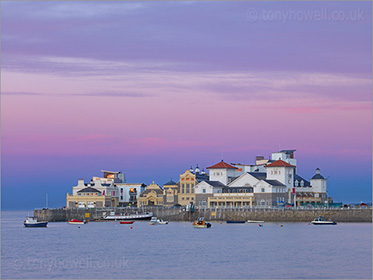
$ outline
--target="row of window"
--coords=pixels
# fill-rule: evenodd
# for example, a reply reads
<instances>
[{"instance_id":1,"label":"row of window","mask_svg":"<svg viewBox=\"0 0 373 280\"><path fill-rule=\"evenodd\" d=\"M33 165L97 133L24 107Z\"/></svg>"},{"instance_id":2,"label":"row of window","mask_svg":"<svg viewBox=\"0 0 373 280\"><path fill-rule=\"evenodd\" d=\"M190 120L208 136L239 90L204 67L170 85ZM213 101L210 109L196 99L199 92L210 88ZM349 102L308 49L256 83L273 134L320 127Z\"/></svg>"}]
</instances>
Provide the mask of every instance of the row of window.
<instances>
[{"instance_id":1,"label":"row of window","mask_svg":"<svg viewBox=\"0 0 373 280\"><path fill-rule=\"evenodd\" d=\"M193 195L194 191L194 185L192 184L181 184L181 192L182 194L187 193L187 194L192 193Z\"/></svg>"}]
</instances>

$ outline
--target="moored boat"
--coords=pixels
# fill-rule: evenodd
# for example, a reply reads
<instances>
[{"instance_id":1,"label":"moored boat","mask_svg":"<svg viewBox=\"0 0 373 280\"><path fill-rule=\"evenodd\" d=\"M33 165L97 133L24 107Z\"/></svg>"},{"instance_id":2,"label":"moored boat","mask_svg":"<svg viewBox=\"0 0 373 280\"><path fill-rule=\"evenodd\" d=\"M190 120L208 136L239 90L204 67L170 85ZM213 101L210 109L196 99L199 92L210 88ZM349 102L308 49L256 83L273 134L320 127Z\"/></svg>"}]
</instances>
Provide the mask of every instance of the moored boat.
<instances>
[{"instance_id":1,"label":"moored boat","mask_svg":"<svg viewBox=\"0 0 373 280\"><path fill-rule=\"evenodd\" d=\"M202 216L200 219L199 217L196 221L195 220L193 224L194 228L210 228L211 226L211 224L206 222Z\"/></svg>"},{"instance_id":2,"label":"moored boat","mask_svg":"<svg viewBox=\"0 0 373 280\"><path fill-rule=\"evenodd\" d=\"M329 221L325 220L322 216L318 216L320 217L314 219L314 220L310 222L315 225L336 225L337 223L333 220L334 221Z\"/></svg>"},{"instance_id":3,"label":"moored boat","mask_svg":"<svg viewBox=\"0 0 373 280\"><path fill-rule=\"evenodd\" d=\"M249 223L264 223L264 221L250 220L246 221Z\"/></svg>"},{"instance_id":4,"label":"moored boat","mask_svg":"<svg viewBox=\"0 0 373 280\"><path fill-rule=\"evenodd\" d=\"M152 217L150 221L150 225L155 225L159 222L158 221L157 217Z\"/></svg>"},{"instance_id":5,"label":"moored boat","mask_svg":"<svg viewBox=\"0 0 373 280\"><path fill-rule=\"evenodd\" d=\"M148 220L152 218L153 214L152 212L148 213L145 213L141 214L135 213L137 214L132 214L124 215L126 214L118 215L111 214L109 215L105 215L104 214L103 219L108 220Z\"/></svg>"},{"instance_id":6,"label":"moored boat","mask_svg":"<svg viewBox=\"0 0 373 280\"><path fill-rule=\"evenodd\" d=\"M36 217L26 217L25 221L24 222L24 226L27 227L47 227L48 222L46 221L38 221Z\"/></svg>"},{"instance_id":7,"label":"moored boat","mask_svg":"<svg viewBox=\"0 0 373 280\"><path fill-rule=\"evenodd\" d=\"M235 223L233 224L239 223L239 224L243 223L244 225L245 221L239 221L227 220L226 223Z\"/></svg>"},{"instance_id":8,"label":"moored boat","mask_svg":"<svg viewBox=\"0 0 373 280\"><path fill-rule=\"evenodd\" d=\"M88 222L85 220L81 221L83 220L71 219L68 221L69 224L78 225L86 224Z\"/></svg>"},{"instance_id":9,"label":"moored boat","mask_svg":"<svg viewBox=\"0 0 373 280\"><path fill-rule=\"evenodd\" d=\"M120 224L132 224L135 222L133 221L120 221Z\"/></svg>"},{"instance_id":10,"label":"moored boat","mask_svg":"<svg viewBox=\"0 0 373 280\"><path fill-rule=\"evenodd\" d=\"M168 221L164 221L163 219L157 219L157 224L163 225L168 224Z\"/></svg>"}]
</instances>

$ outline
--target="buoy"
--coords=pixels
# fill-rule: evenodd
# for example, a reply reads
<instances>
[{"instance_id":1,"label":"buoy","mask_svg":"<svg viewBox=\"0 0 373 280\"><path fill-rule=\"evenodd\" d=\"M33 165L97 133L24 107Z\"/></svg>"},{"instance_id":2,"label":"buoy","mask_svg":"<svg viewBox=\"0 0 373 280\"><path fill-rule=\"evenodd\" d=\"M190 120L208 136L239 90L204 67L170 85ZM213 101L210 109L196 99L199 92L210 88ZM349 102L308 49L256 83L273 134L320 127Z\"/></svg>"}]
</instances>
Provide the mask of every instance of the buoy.
<instances>
[{"instance_id":1,"label":"buoy","mask_svg":"<svg viewBox=\"0 0 373 280\"><path fill-rule=\"evenodd\" d=\"M263 227L263 225L259 224L258 225L259 227Z\"/></svg>"},{"instance_id":2,"label":"buoy","mask_svg":"<svg viewBox=\"0 0 373 280\"><path fill-rule=\"evenodd\" d=\"M81 226L77 227L80 228L80 227Z\"/></svg>"},{"instance_id":3,"label":"buoy","mask_svg":"<svg viewBox=\"0 0 373 280\"><path fill-rule=\"evenodd\" d=\"M281 225L281 227L284 227L284 225Z\"/></svg>"},{"instance_id":4,"label":"buoy","mask_svg":"<svg viewBox=\"0 0 373 280\"><path fill-rule=\"evenodd\" d=\"M132 226L129 228L132 229Z\"/></svg>"}]
</instances>

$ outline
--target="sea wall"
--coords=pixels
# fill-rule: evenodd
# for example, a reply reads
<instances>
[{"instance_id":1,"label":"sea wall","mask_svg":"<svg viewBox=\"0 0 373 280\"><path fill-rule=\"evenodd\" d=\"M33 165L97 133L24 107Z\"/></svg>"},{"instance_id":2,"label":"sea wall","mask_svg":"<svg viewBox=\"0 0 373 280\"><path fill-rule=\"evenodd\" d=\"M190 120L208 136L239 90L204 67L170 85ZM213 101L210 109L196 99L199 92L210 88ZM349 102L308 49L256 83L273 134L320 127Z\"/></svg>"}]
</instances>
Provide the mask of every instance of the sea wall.
<instances>
[{"instance_id":1,"label":"sea wall","mask_svg":"<svg viewBox=\"0 0 373 280\"><path fill-rule=\"evenodd\" d=\"M108 215L113 211L117 214L142 212L153 212L153 216L156 216L165 220L174 221L192 221L199 217L205 217L206 220L211 221L242 220L261 220L269 222L309 222L318 216L322 216L329 220L334 220L338 222L372 222L372 209L281 209L241 208L215 208L197 209L193 212L187 211L183 208L151 207L145 207L143 208L135 208L97 209L38 209L34 210L34 216L41 220L46 220L50 222L61 222L73 219L102 220L103 215Z\"/></svg>"}]
</instances>

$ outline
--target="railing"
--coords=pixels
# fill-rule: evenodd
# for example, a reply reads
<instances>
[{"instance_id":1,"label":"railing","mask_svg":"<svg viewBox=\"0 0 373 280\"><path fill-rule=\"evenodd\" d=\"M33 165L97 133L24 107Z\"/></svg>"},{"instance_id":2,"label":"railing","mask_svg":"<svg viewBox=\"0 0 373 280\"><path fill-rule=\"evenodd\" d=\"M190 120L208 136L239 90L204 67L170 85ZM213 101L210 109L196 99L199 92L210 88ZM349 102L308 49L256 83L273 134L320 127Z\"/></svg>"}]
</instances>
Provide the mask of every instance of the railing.
<instances>
[{"instance_id":1,"label":"railing","mask_svg":"<svg viewBox=\"0 0 373 280\"><path fill-rule=\"evenodd\" d=\"M253 193L214 193L213 196L215 197L230 196L234 197L241 196L247 196L252 197L254 196Z\"/></svg>"}]
</instances>

